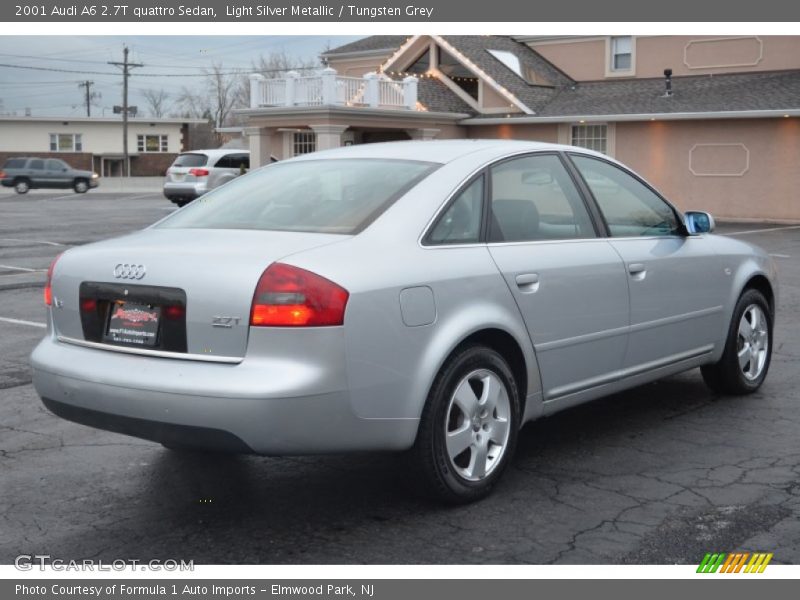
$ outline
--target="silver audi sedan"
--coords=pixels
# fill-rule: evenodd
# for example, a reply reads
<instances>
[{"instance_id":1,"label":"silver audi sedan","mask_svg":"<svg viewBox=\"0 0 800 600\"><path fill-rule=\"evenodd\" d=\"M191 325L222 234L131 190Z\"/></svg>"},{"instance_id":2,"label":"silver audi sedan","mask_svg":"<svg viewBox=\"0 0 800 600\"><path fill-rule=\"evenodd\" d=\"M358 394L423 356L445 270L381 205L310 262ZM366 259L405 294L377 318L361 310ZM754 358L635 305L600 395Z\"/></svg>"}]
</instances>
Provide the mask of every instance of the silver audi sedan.
<instances>
[{"instance_id":1,"label":"silver audi sedan","mask_svg":"<svg viewBox=\"0 0 800 600\"><path fill-rule=\"evenodd\" d=\"M715 393L744 394L758 390L769 369L777 287L775 265L761 249L734 239L712 235L714 220L705 212L680 213L642 178L607 156L578 148L527 142L464 140L363 145L315 153L260 168L206 195L143 231L66 251L50 267L44 298L49 310L47 334L32 354L35 388L52 413L76 422L159 442L168 448L275 455L363 451L408 451L431 493L450 502L472 501L488 494L511 460L522 424L586 401L696 367Z\"/></svg>"}]
</instances>

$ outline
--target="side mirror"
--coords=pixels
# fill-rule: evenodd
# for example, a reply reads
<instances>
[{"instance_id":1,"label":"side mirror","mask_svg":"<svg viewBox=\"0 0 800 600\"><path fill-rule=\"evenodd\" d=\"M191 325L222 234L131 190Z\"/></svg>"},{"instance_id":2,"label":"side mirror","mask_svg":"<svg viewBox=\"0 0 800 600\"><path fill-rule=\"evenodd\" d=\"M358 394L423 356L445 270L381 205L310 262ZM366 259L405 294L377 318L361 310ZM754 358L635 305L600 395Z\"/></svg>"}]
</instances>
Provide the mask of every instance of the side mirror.
<instances>
[{"instance_id":1,"label":"side mirror","mask_svg":"<svg viewBox=\"0 0 800 600\"><path fill-rule=\"evenodd\" d=\"M698 211L689 211L684 214L684 224L687 231L690 235L695 235L714 232L715 226L715 221L710 213Z\"/></svg>"}]
</instances>

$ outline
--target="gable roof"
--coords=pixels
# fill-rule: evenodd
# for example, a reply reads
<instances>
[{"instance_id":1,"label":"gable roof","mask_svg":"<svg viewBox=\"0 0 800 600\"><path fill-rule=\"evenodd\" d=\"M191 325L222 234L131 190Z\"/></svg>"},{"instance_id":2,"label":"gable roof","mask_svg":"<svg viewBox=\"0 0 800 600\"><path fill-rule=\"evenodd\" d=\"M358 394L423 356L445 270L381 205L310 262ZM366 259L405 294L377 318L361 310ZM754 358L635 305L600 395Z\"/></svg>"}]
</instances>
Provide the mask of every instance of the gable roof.
<instances>
[{"instance_id":1,"label":"gable roof","mask_svg":"<svg viewBox=\"0 0 800 600\"><path fill-rule=\"evenodd\" d=\"M426 77L418 80L418 100L428 111L435 112L449 112L464 113L468 115L475 115L476 111L438 79Z\"/></svg>"},{"instance_id":2,"label":"gable roof","mask_svg":"<svg viewBox=\"0 0 800 600\"><path fill-rule=\"evenodd\" d=\"M561 87L574 85L575 81L527 45L520 43L507 36L440 36L534 112L538 113L541 108L554 97L555 90ZM532 85L505 65L488 51L497 50L509 52L518 58L522 66L528 68L551 83L553 86Z\"/></svg>"},{"instance_id":3,"label":"gable roof","mask_svg":"<svg viewBox=\"0 0 800 600\"><path fill-rule=\"evenodd\" d=\"M795 110L800 108L800 70L681 76L672 77L673 96L664 97L665 86L663 78L638 78L577 82L530 47L509 36L446 35L433 37L440 40L482 72L528 110L509 114L509 119L519 118L556 120L563 116L565 121L590 116L681 114L686 113ZM443 83L435 79L421 78L418 87L420 103L431 111L467 113L473 115L472 122L498 118L498 114L479 114ZM406 36L372 36L335 49L331 53L375 50L382 46L387 58L410 38ZM552 85L532 85L488 51L497 50L513 53L523 67L531 70Z\"/></svg>"}]
</instances>

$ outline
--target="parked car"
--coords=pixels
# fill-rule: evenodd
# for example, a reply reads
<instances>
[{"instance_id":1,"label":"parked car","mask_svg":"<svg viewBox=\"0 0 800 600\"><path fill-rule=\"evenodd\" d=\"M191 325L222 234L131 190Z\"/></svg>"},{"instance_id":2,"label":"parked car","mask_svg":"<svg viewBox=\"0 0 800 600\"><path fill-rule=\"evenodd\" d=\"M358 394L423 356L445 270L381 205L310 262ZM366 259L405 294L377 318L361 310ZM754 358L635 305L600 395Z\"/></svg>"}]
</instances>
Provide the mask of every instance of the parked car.
<instances>
[{"instance_id":1,"label":"parked car","mask_svg":"<svg viewBox=\"0 0 800 600\"><path fill-rule=\"evenodd\" d=\"M593 399L699 366L708 385L719 394L749 394L761 386L769 369L777 287L775 263L764 251L740 240L712 235L714 219L704 212L681 213L640 177L608 156L578 148L530 142L464 141L375 143L310 154L258 169L140 232L67 250L50 268L44 297L49 309L48 332L32 354L35 388L50 411L71 421L160 442L163 446L275 455L353 451L410 450L422 479L435 494L452 503L485 497L510 462L522 424Z\"/></svg>"},{"instance_id":2,"label":"parked car","mask_svg":"<svg viewBox=\"0 0 800 600\"><path fill-rule=\"evenodd\" d=\"M234 179L247 171L250 167L250 155L249 150L219 149L197 150L180 154L167 170L163 190L164 195L178 206L183 206L200 196Z\"/></svg>"},{"instance_id":3,"label":"parked car","mask_svg":"<svg viewBox=\"0 0 800 600\"><path fill-rule=\"evenodd\" d=\"M90 189L98 186L100 176L94 172L74 169L63 160L50 158L25 157L9 158L0 171L0 184L6 187L13 187L17 193L24 194L35 188L72 188L77 193L85 193Z\"/></svg>"}]
</instances>

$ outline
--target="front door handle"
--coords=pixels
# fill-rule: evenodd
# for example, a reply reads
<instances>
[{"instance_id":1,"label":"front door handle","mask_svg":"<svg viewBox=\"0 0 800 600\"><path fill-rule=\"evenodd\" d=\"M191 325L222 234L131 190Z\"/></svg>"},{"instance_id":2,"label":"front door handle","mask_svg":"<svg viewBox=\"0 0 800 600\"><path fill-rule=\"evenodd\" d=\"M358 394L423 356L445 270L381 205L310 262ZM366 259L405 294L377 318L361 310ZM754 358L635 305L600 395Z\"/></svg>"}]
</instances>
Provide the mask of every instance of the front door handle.
<instances>
[{"instance_id":1,"label":"front door handle","mask_svg":"<svg viewBox=\"0 0 800 600\"><path fill-rule=\"evenodd\" d=\"M532 293L538 291L539 285L539 275L536 273L524 273L516 276L515 280L518 288L525 293Z\"/></svg>"},{"instance_id":2,"label":"front door handle","mask_svg":"<svg viewBox=\"0 0 800 600\"><path fill-rule=\"evenodd\" d=\"M633 279L640 280L644 279L646 272L646 266L642 263L628 263L628 270Z\"/></svg>"}]
</instances>

